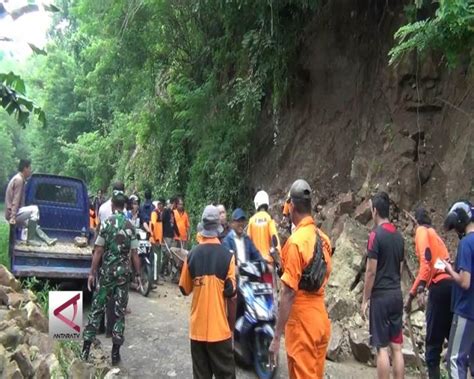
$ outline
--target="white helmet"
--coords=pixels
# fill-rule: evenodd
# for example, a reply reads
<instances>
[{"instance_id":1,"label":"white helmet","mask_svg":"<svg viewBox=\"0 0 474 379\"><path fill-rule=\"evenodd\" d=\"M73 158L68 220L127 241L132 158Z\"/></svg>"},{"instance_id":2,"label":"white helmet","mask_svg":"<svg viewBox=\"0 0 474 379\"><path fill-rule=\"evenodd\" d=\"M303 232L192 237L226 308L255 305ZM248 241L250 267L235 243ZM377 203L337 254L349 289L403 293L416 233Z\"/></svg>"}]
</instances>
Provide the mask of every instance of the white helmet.
<instances>
[{"instance_id":1,"label":"white helmet","mask_svg":"<svg viewBox=\"0 0 474 379\"><path fill-rule=\"evenodd\" d=\"M269 206L269 195L264 191L259 191L255 196L254 201L256 211L257 210L263 205L265 205Z\"/></svg>"}]
</instances>

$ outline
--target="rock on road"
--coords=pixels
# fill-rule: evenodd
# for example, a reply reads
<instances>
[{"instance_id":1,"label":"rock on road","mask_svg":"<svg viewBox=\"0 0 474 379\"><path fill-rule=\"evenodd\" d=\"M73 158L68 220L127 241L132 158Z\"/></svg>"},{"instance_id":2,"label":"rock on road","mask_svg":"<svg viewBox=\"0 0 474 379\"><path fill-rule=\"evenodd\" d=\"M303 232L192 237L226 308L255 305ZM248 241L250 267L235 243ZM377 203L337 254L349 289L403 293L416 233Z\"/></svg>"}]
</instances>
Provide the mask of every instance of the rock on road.
<instances>
[{"instance_id":1,"label":"rock on road","mask_svg":"<svg viewBox=\"0 0 474 379\"><path fill-rule=\"evenodd\" d=\"M131 313L126 316L125 342L121 350L122 361L118 377L125 378L169 378L192 379L192 369L188 333L188 320L191 298L186 298L181 295L176 285L166 283L159 287L146 298L134 291L130 292L129 306ZM326 378L344 378L365 379L375 377L375 370L356 363L335 363L326 361ZM288 378L284 345L280 354L280 368L275 378ZM237 373L237 379L255 379L256 375L250 370L244 370L238 366ZM100 334L99 339L103 342L105 354L110 355L111 341Z\"/></svg>"}]
</instances>

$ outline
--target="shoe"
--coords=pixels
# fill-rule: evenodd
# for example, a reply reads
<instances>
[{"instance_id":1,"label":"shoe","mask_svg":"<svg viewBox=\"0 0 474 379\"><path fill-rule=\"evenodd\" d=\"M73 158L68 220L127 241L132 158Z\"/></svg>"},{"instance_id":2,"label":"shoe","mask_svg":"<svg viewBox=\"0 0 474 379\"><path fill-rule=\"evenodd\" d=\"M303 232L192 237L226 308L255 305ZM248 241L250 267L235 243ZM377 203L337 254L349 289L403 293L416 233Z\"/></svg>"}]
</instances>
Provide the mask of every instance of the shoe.
<instances>
[{"instance_id":1,"label":"shoe","mask_svg":"<svg viewBox=\"0 0 474 379\"><path fill-rule=\"evenodd\" d=\"M37 221L29 220L27 226L27 239L26 241L27 245L34 246L36 247L41 246L41 243L38 241L36 239Z\"/></svg>"},{"instance_id":2,"label":"shoe","mask_svg":"<svg viewBox=\"0 0 474 379\"><path fill-rule=\"evenodd\" d=\"M48 237L46 233L38 226L37 225L36 232L37 236L42 240L49 246L52 246L56 244L57 240L56 238L52 238Z\"/></svg>"},{"instance_id":3,"label":"shoe","mask_svg":"<svg viewBox=\"0 0 474 379\"><path fill-rule=\"evenodd\" d=\"M81 356L81 358L83 361L87 361L89 357L91 344L93 344L89 341L84 341Z\"/></svg>"},{"instance_id":4,"label":"shoe","mask_svg":"<svg viewBox=\"0 0 474 379\"><path fill-rule=\"evenodd\" d=\"M112 361L112 365L115 366L119 364L121 360L120 353L120 345L116 344L113 344L112 349L111 359Z\"/></svg>"}]
</instances>

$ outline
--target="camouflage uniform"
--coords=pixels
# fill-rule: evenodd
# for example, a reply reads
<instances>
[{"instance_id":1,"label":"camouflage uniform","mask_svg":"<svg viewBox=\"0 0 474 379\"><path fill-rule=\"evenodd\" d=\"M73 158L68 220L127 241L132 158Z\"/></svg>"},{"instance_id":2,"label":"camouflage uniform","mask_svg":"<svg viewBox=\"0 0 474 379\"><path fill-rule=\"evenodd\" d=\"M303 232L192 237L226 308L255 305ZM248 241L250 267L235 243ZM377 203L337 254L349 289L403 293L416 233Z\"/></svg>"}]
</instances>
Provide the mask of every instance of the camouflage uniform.
<instances>
[{"instance_id":1,"label":"camouflage uniform","mask_svg":"<svg viewBox=\"0 0 474 379\"><path fill-rule=\"evenodd\" d=\"M84 331L84 340L92 342L94 340L101 321L104 315L105 306L109 298L113 296L114 302L114 309L116 321L112 331L112 338L113 344L122 345L124 340L125 316L126 307L128 302L128 294L131 271L130 262L130 253L132 249L137 249L138 245L135 229L123 212L117 212L101 224L100 230L95 245L104 247L104 253L99 278L99 290L94 293L92 304L88 319L88 323Z\"/></svg>"}]
</instances>

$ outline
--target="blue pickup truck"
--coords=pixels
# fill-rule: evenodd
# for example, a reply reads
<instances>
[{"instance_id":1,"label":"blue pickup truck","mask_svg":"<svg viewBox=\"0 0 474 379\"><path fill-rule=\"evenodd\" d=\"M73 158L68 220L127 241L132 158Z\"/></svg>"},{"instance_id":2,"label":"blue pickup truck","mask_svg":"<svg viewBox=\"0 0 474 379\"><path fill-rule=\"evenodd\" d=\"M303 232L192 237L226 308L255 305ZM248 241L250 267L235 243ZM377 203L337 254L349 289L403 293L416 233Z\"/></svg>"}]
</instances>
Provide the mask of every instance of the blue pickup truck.
<instances>
[{"instance_id":1,"label":"blue pickup truck","mask_svg":"<svg viewBox=\"0 0 474 379\"><path fill-rule=\"evenodd\" d=\"M38 205L40 212L40 225L49 236L59 239L55 246L35 246L27 245L21 238L21 232L17 229L11 232L9 248L11 270L16 277L33 277L57 280L61 281L86 279L90 269L92 257L91 246L81 247L76 246L74 239L79 236L85 236L90 239L89 230L89 203L86 185L82 180L68 177L44 174L33 174L27 183L25 195L25 205Z\"/></svg>"}]
</instances>

